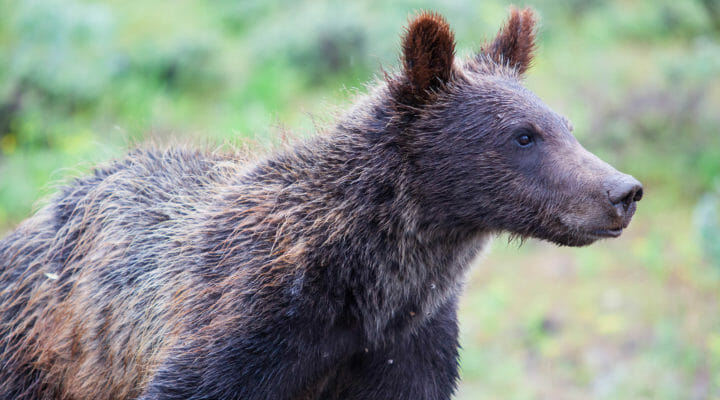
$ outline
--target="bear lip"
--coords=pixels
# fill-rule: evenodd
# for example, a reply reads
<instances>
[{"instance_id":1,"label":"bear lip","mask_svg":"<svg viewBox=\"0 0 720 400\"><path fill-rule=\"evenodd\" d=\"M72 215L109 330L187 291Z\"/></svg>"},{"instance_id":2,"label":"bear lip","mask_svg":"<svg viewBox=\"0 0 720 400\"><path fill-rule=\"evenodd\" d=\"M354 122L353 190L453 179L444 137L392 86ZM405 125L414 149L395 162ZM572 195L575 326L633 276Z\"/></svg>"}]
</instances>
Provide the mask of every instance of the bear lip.
<instances>
[{"instance_id":1,"label":"bear lip","mask_svg":"<svg viewBox=\"0 0 720 400\"><path fill-rule=\"evenodd\" d=\"M592 235L600 237L619 237L621 234L623 230L622 226L621 228L604 229L600 229L592 231L591 234Z\"/></svg>"}]
</instances>

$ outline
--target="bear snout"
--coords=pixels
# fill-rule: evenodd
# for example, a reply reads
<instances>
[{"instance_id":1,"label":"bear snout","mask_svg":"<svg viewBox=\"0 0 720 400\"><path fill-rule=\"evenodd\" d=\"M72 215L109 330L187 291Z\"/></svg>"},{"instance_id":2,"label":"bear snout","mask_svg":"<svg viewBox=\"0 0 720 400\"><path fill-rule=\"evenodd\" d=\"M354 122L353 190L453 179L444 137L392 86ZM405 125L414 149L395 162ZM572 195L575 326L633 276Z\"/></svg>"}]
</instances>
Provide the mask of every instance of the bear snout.
<instances>
[{"instance_id":1,"label":"bear snout","mask_svg":"<svg viewBox=\"0 0 720 400\"><path fill-rule=\"evenodd\" d=\"M626 174L618 174L611 177L605 181L605 186L608 199L614 209L616 214L623 222L623 228L628 225L636 209L636 202L640 201L643 196L643 189L642 184L633 177Z\"/></svg>"}]
</instances>

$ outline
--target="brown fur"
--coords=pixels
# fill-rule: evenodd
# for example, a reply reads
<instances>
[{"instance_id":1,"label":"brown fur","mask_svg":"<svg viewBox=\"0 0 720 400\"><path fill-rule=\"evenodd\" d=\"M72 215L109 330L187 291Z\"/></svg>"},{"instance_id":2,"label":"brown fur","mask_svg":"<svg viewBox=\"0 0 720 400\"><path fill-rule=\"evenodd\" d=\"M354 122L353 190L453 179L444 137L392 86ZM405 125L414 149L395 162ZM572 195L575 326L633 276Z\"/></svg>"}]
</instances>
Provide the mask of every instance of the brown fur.
<instances>
[{"instance_id":1,"label":"brown fur","mask_svg":"<svg viewBox=\"0 0 720 400\"><path fill-rule=\"evenodd\" d=\"M423 12L411 24L403 40L402 70L377 83L330 131L252 162L238 155L182 150L138 150L64 187L47 205L0 242L0 399L78 399L408 400L448 400L455 390L458 373L457 303L469 264L498 231L579 247L618 234L628 225L643 193L639 183L588 153L572 136L568 122L521 85L521 78L532 58L534 18L529 10L515 11L488 49L464 63L455 63L453 35L442 17Z\"/></svg>"},{"instance_id":2,"label":"brown fur","mask_svg":"<svg viewBox=\"0 0 720 400\"><path fill-rule=\"evenodd\" d=\"M510 13L510 18L493 41L482 49L483 52L498 64L507 64L511 67L517 70L519 74L524 74L530 66L535 50L535 37L536 17L534 13L530 8L526 8L519 10L515 8L511 8Z\"/></svg>"},{"instance_id":3,"label":"brown fur","mask_svg":"<svg viewBox=\"0 0 720 400\"><path fill-rule=\"evenodd\" d=\"M424 12L416 16L407 29L402 43L403 55L402 64L407 81L398 83L398 95L408 99L406 102L411 103L411 99L423 101L431 95L431 91L450 81L453 72L453 63L455 48L454 35L444 18L438 14L430 12Z\"/></svg>"}]
</instances>

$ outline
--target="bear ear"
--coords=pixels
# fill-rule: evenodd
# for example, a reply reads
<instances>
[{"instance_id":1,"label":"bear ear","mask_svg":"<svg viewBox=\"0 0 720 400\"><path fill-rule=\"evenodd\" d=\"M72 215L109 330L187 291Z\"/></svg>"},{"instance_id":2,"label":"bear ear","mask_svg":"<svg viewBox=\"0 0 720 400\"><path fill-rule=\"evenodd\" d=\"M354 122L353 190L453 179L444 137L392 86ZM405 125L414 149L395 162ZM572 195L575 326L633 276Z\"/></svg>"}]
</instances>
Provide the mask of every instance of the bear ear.
<instances>
[{"instance_id":1,"label":"bear ear","mask_svg":"<svg viewBox=\"0 0 720 400\"><path fill-rule=\"evenodd\" d=\"M532 9L528 8L519 10L514 7L510 9L510 17L506 24L499 32L492 43L483 47L481 52L488 56L498 64L503 64L507 63L518 71L522 76L529 67L534 54L535 46L536 15Z\"/></svg>"},{"instance_id":2,"label":"bear ear","mask_svg":"<svg viewBox=\"0 0 720 400\"><path fill-rule=\"evenodd\" d=\"M445 19L441 15L430 12L422 12L412 20L402 41L403 87L404 97L409 96L416 100L427 100L434 89L438 89L451 80L453 72L453 65L455 48L454 35Z\"/></svg>"}]
</instances>

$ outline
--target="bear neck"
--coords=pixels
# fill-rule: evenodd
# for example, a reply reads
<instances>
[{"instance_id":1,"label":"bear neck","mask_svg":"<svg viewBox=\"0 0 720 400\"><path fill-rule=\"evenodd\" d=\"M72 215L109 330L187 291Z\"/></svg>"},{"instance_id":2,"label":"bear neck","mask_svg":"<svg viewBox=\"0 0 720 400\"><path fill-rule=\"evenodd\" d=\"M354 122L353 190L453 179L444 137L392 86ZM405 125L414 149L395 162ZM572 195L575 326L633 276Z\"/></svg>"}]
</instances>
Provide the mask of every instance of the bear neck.
<instances>
[{"instance_id":1,"label":"bear neck","mask_svg":"<svg viewBox=\"0 0 720 400\"><path fill-rule=\"evenodd\" d=\"M337 153L331 151L320 154L343 154L353 168L347 170L337 169L334 181L351 191L342 207L354 222L335 236L351 239L336 243L337 249L328 254L340 255L357 254L356 261L340 257L334 259L337 267L346 272L345 279L348 288L364 307L358 308L368 338L384 341L393 330L407 332L432 315L448 301L455 301L463 288L466 275L472 262L487 245L494 233L481 229L470 229L466 226L432 223L443 218L437 215L426 215L422 188L417 188L414 167L407 154L403 154L401 142L407 133L402 126L393 126L388 115L384 118L376 118L385 114L376 110L361 113L370 119L349 119L341 123L335 133L326 139L328 147L339 149ZM332 156L328 167L335 165L336 156Z\"/></svg>"},{"instance_id":2,"label":"bear neck","mask_svg":"<svg viewBox=\"0 0 720 400\"><path fill-rule=\"evenodd\" d=\"M326 318L342 324L361 324L367 342L372 343L386 340L390 331L408 331L425 319L431 317L438 308L457 297L462 288L468 266L488 241L491 233L436 226L426 223L438 217L425 217L413 185L412 168L403 154L388 121L391 116L372 110L360 113L371 118L357 118L357 111L338 125L335 130L283 153L279 153L257 166L244 180L256 197L264 198L262 215L252 218L265 231L273 231L268 240L285 247L285 253L294 253L293 268L302 270L303 284L311 286L315 297L335 302Z\"/></svg>"}]
</instances>

